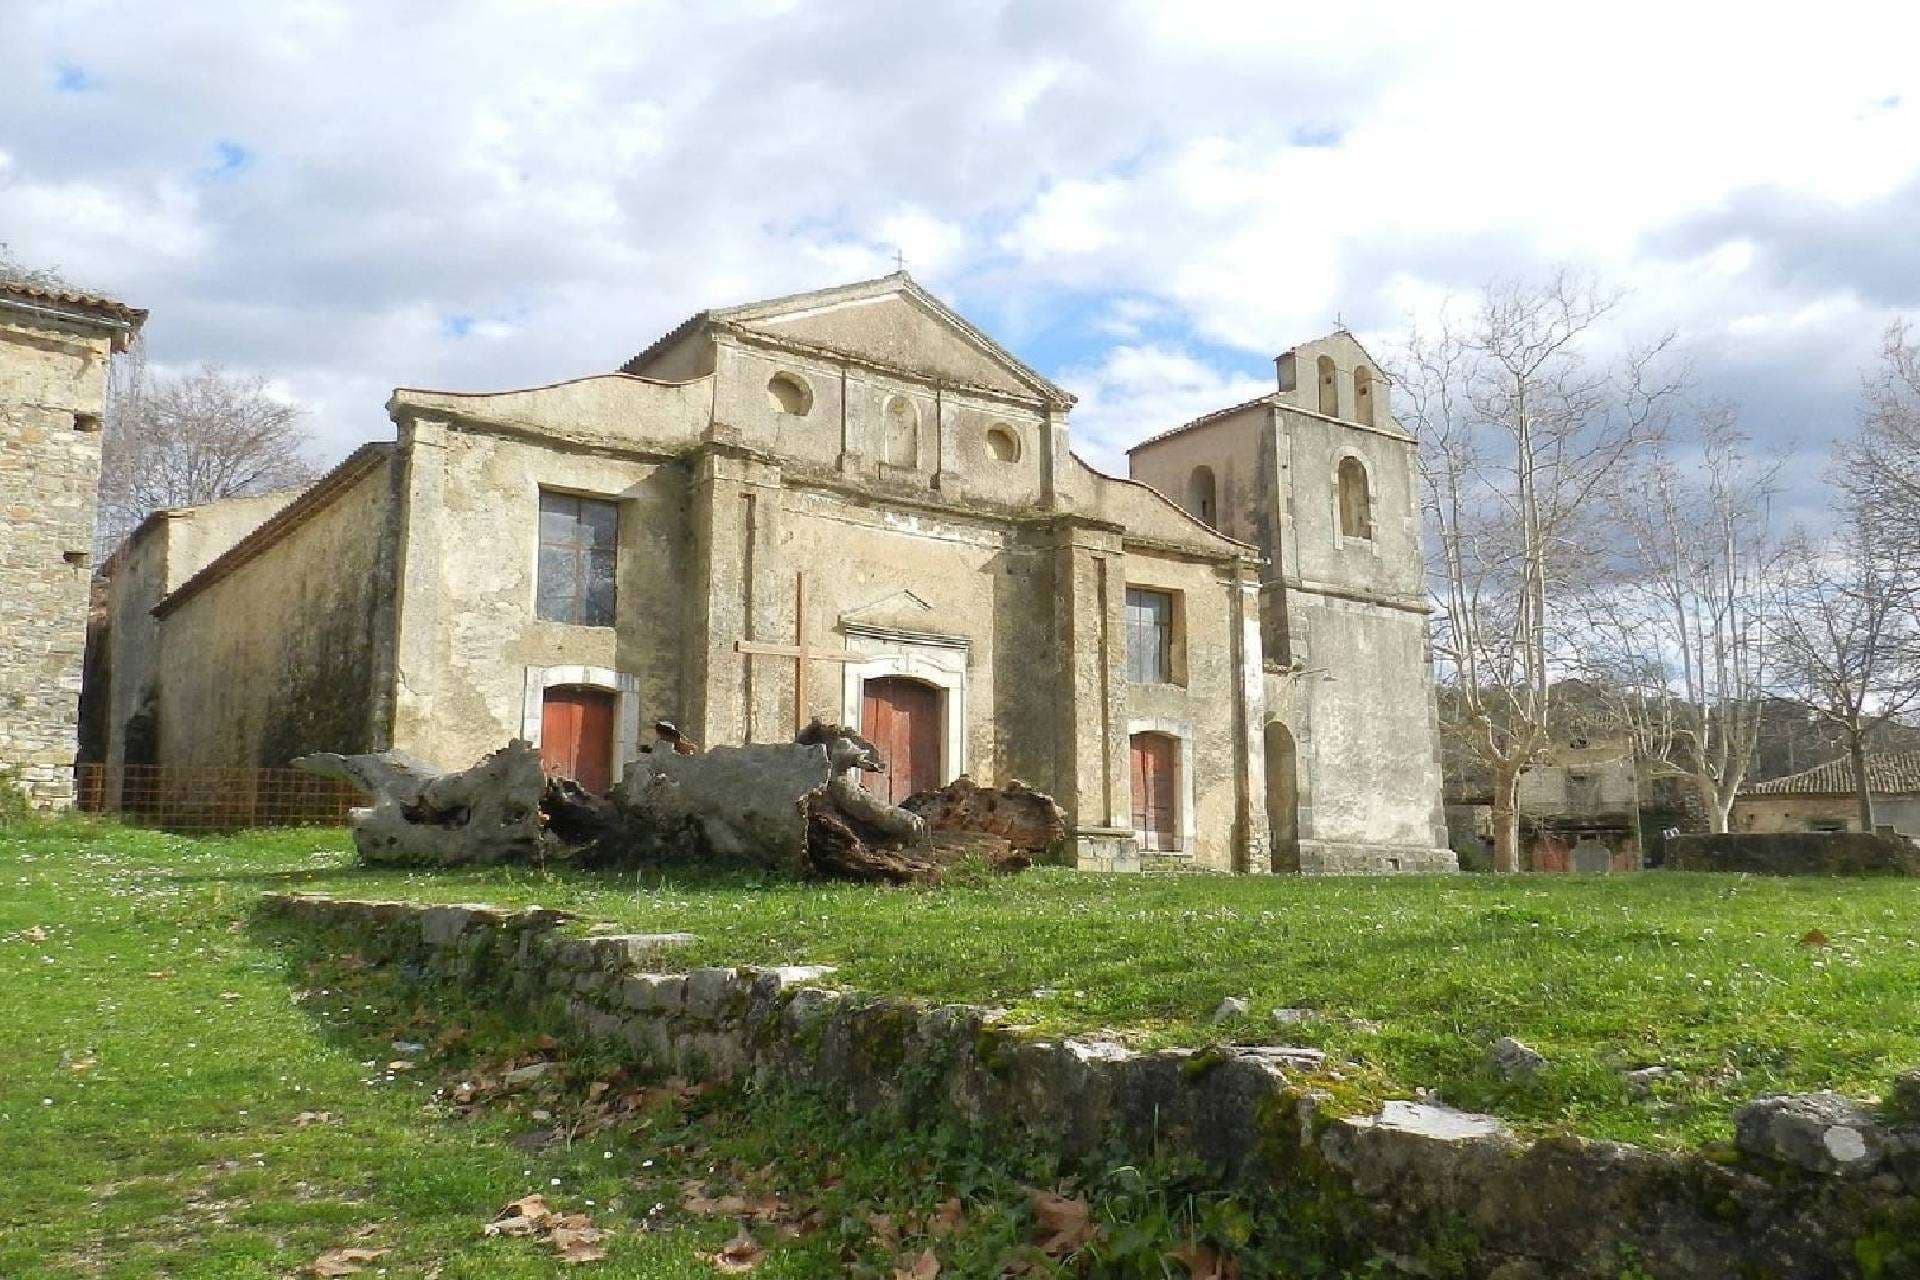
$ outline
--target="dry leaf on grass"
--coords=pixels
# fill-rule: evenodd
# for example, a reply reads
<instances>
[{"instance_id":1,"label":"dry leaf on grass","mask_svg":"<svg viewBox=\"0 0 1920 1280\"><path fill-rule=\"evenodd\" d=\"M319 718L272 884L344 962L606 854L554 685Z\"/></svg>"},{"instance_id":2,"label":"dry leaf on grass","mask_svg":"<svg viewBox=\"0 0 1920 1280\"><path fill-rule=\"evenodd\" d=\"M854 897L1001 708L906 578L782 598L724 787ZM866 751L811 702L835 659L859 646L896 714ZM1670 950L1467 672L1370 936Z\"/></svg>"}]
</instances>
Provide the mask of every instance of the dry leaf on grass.
<instances>
[{"instance_id":1,"label":"dry leaf on grass","mask_svg":"<svg viewBox=\"0 0 1920 1280\"><path fill-rule=\"evenodd\" d=\"M1029 1200L1037 1222L1036 1243L1050 1258L1059 1259L1076 1252L1091 1242L1097 1234L1097 1229L1092 1222L1090 1208L1086 1201L1064 1197L1038 1189L1029 1189Z\"/></svg>"},{"instance_id":2,"label":"dry leaf on grass","mask_svg":"<svg viewBox=\"0 0 1920 1280\"><path fill-rule=\"evenodd\" d=\"M733 1274L745 1273L754 1269L764 1260L765 1251L743 1227L739 1234L718 1252L709 1256L709 1260L716 1269L724 1273Z\"/></svg>"},{"instance_id":3,"label":"dry leaf on grass","mask_svg":"<svg viewBox=\"0 0 1920 1280\"><path fill-rule=\"evenodd\" d=\"M332 1117L331 1112L319 1111L305 1111L297 1115L293 1121L295 1129L303 1129L312 1125L322 1125L331 1123Z\"/></svg>"},{"instance_id":4,"label":"dry leaf on grass","mask_svg":"<svg viewBox=\"0 0 1920 1280\"><path fill-rule=\"evenodd\" d=\"M892 1215L877 1212L866 1214L866 1221L870 1229L884 1248L889 1251L896 1249L899 1243L899 1233Z\"/></svg>"},{"instance_id":5,"label":"dry leaf on grass","mask_svg":"<svg viewBox=\"0 0 1920 1280\"><path fill-rule=\"evenodd\" d=\"M923 1251L908 1267L895 1267L894 1280L937 1280L941 1272L940 1265L933 1250L929 1248Z\"/></svg>"},{"instance_id":6,"label":"dry leaf on grass","mask_svg":"<svg viewBox=\"0 0 1920 1280\"><path fill-rule=\"evenodd\" d=\"M1171 1257L1185 1266L1190 1280L1239 1280L1242 1271L1236 1258L1223 1255L1211 1245L1197 1242L1191 1242L1172 1252Z\"/></svg>"},{"instance_id":7,"label":"dry leaf on grass","mask_svg":"<svg viewBox=\"0 0 1920 1280\"><path fill-rule=\"evenodd\" d=\"M1820 930L1816 927L1803 935L1799 941L1799 946L1815 948L1823 948L1829 945L1829 938Z\"/></svg>"},{"instance_id":8,"label":"dry leaf on grass","mask_svg":"<svg viewBox=\"0 0 1920 1280\"><path fill-rule=\"evenodd\" d=\"M963 1216L963 1202L957 1197L952 1197L940 1204L929 1218L927 1226L928 1233L937 1238L950 1234L958 1229L961 1224Z\"/></svg>"},{"instance_id":9,"label":"dry leaf on grass","mask_svg":"<svg viewBox=\"0 0 1920 1280\"><path fill-rule=\"evenodd\" d=\"M553 1216L553 1211L542 1195L534 1194L509 1203L483 1228L486 1236L529 1236L541 1231Z\"/></svg>"},{"instance_id":10,"label":"dry leaf on grass","mask_svg":"<svg viewBox=\"0 0 1920 1280\"><path fill-rule=\"evenodd\" d=\"M326 1251L308 1264L306 1270L316 1277L343 1277L361 1272L364 1268L362 1264L376 1260L390 1251L385 1248L343 1247Z\"/></svg>"},{"instance_id":11,"label":"dry leaf on grass","mask_svg":"<svg viewBox=\"0 0 1920 1280\"><path fill-rule=\"evenodd\" d=\"M548 1239L562 1261L573 1264L604 1260L608 1256L603 1242L610 1232L592 1226L585 1214L573 1214L557 1219Z\"/></svg>"},{"instance_id":12,"label":"dry leaf on grass","mask_svg":"<svg viewBox=\"0 0 1920 1280\"><path fill-rule=\"evenodd\" d=\"M22 932L19 936L26 941L37 944L47 941L50 936L49 932L45 927L36 925L28 928Z\"/></svg>"}]
</instances>

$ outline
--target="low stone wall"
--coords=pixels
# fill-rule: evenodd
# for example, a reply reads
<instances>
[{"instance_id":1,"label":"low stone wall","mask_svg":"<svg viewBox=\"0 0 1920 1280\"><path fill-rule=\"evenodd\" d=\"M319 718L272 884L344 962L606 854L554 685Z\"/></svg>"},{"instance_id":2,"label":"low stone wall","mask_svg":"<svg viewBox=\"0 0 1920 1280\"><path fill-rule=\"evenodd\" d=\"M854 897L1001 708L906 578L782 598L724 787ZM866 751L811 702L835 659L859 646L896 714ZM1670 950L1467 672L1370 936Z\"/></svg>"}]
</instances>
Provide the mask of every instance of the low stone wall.
<instances>
[{"instance_id":1,"label":"low stone wall","mask_svg":"<svg viewBox=\"0 0 1920 1280\"><path fill-rule=\"evenodd\" d=\"M1734 872L1779 875L1920 875L1920 847L1903 837L1855 832L1784 832L1774 833L1688 834L1668 841L1666 866L1674 870Z\"/></svg>"},{"instance_id":2,"label":"low stone wall","mask_svg":"<svg viewBox=\"0 0 1920 1280\"><path fill-rule=\"evenodd\" d=\"M1017 1131L1076 1156L1111 1150L1183 1152L1205 1161L1228 1186L1312 1206L1321 1221L1401 1262L1408 1274L1489 1276L1499 1280L1647 1275L1661 1280L1910 1276L1920 1260L1902 1253L1920 1232L1920 1128L1889 1127L1837 1097L1760 1100L1740 1116L1741 1158L1725 1162L1568 1138L1521 1140L1494 1118L1399 1101L1370 1116L1336 1116L1320 1096L1289 1081L1321 1063L1317 1050L1264 1047L1137 1053L1111 1041L1030 1039L978 1007L933 1007L823 988L828 968L704 968L680 974L654 972L663 951L685 935L568 936L561 912L341 900L313 894L267 897L262 912L315 935L317 940L522 1015L560 1020L585 1037L622 1046L654 1069L703 1079L774 1078L829 1091L858 1109L948 1115L991 1132ZM1465 1272L1421 1261L1464 1254Z\"/></svg>"}]
</instances>

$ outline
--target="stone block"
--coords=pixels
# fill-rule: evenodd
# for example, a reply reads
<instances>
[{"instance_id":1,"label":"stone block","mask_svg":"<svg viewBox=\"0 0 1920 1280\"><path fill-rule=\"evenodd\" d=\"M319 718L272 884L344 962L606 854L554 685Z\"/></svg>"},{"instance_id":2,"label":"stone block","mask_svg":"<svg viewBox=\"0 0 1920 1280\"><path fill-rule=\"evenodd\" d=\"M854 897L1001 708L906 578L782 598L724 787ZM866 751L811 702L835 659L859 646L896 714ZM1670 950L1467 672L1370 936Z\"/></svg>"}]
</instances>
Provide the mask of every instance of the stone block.
<instances>
[{"instance_id":1,"label":"stone block","mask_svg":"<svg viewBox=\"0 0 1920 1280\"><path fill-rule=\"evenodd\" d=\"M718 1021L738 1013L742 991L737 970L730 967L710 967L693 970L685 979L685 1010L689 1016L710 1021Z\"/></svg>"}]
</instances>

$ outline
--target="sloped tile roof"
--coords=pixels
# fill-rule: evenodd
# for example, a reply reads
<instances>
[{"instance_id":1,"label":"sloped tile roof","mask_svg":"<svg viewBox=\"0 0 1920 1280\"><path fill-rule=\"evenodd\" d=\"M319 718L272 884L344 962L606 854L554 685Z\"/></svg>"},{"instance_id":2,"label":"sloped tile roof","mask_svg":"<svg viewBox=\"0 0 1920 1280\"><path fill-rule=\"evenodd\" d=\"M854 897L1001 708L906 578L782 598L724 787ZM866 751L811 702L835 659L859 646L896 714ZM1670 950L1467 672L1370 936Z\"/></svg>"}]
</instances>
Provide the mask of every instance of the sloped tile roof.
<instances>
[{"instance_id":1,"label":"sloped tile roof","mask_svg":"<svg viewBox=\"0 0 1920 1280\"><path fill-rule=\"evenodd\" d=\"M106 296L62 288L49 288L14 280L0 278L0 294L10 295L29 302L74 308L95 313L138 327L148 316L147 310L132 307Z\"/></svg>"},{"instance_id":2,"label":"sloped tile roof","mask_svg":"<svg viewBox=\"0 0 1920 1280\"><path fill-rule=\"evenodd\" d=\"M1742 793L1758 795L1851 795L1854 791L1852 762L1846 757L1840 757L1801 772L1749 785ZM1920 794L1920 750L1894 753L1869 755L1866 760L1870 791L1877 794Z\"/></svg>"}]
</instances>

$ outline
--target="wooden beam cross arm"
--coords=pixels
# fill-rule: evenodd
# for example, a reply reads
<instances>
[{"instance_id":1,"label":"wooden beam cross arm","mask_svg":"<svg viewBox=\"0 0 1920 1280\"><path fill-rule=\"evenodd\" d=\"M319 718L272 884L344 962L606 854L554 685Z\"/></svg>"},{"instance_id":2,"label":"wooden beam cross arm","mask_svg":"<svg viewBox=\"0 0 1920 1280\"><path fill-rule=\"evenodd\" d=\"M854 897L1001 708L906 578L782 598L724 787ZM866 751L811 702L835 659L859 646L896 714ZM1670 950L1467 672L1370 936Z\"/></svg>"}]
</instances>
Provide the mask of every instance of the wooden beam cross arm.
<instances>
[{"instance_id":1,"label":"wooden beam cross arm","mask_svg":"<svg viewBox=\"0 0 1920 1280\"><path fill-rule=\"evenodd\" d=\"M846 664L867 661L871 655L843 649L823 649L810 647L806 637L805 620L806 587L805 573L796 573L795 594L795 636L792 645L748 640L736 640L735 651L750 656L775 656L792 658L795 662L794 705L794 730L796 734L806 727L808 720L807 696L808 666L809 661L822 661Z\"/></svg>"}]
</instances>

